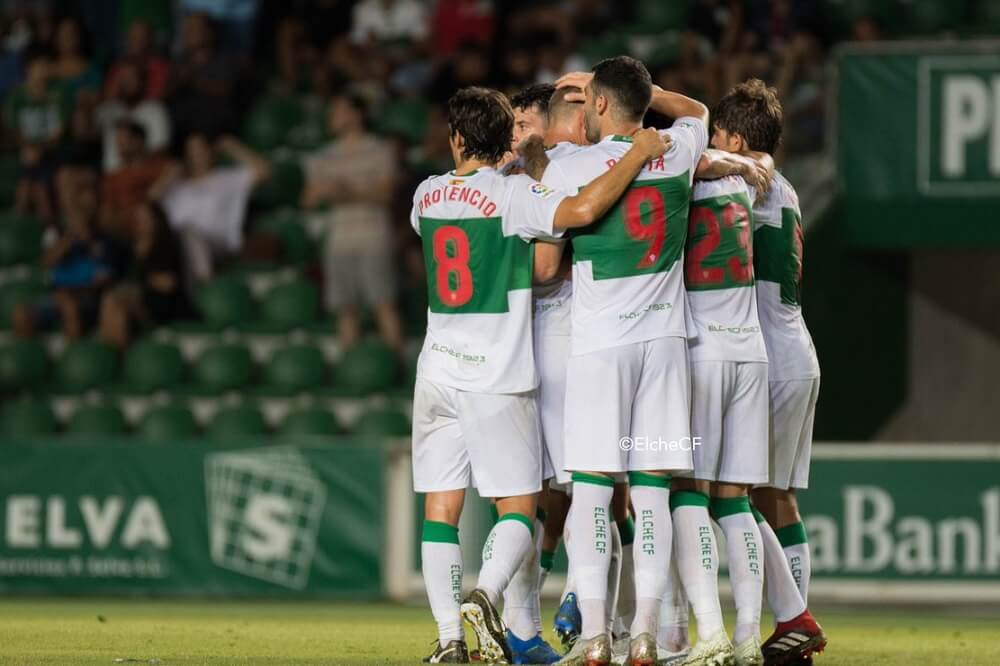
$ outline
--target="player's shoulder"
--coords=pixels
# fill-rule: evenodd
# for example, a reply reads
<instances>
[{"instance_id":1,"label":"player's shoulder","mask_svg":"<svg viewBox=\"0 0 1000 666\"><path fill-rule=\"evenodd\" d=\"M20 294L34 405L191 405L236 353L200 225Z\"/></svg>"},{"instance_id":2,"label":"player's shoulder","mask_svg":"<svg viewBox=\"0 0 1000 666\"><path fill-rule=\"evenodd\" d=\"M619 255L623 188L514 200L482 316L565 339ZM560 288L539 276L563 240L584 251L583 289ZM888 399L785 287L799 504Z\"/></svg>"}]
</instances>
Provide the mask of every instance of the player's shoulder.
<instances>
[{"instance_id":1,"label":"player's shoulder","mask_svg":"<svg viewBox=\"0 0 1000 666\"><path fill-rule=\"evenodd\" d=\"M796 191L790 182L780 172L775 171L772 179L771 186L768 192L758 203L755 207L763 211L771 211L780 212L781 209L790 208L799 211L799 199Z\"/></svg>"},{"instance_id":2,"label":"player's shoulder","mask_svg":"<svg viewBox=\"0 0 1000 666\"><path fill-rule=\"evenodd\" d=\"M440 180L448 176L448 174L442 174L430 175L418 184L415 190L414 198L417 199L425 192L429 190L434 189Z\"/></svg>"},{"instance_id":3,"label":"player's shoulder","mask_svg":"<svg viewBox=\"0 0 1000 666\"><path fill-rule=\"evenodd\" d=\"M750 194L750 187L742 176L736 175L731 175L720 178L708 180L696 180L694 186L692 193L692 199L697 200L735 194Z\"/></svg>"},{"instance_id":4,"label":"player's shoulder","mask_svg":"<svg viewBox=\"0 0 1000 666\"><path fill-rule=\"evenodd\" d=\"M546 150L546 154L551 161L569 157L586 147L566 141L557 144Z\"/></svg>"}]
</instances>

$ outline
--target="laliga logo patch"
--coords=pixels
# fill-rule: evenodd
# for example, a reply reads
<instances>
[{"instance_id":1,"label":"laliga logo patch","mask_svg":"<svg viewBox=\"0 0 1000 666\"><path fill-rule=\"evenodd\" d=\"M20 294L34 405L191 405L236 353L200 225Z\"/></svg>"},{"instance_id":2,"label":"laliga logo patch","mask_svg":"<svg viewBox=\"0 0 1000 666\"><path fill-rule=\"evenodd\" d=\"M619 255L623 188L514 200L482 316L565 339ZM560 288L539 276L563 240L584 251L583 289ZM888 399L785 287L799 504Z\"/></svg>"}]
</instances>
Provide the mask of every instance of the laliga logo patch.
<instances>
[{"instance_id":1,"label":"laliga logo patch","mask_svg":"<svg viewBox=\"0 0 1000 666\"><path fill-rule=\"evenodd\" d=\"M553 190L547 186L537 182L530 186L529 190L532 194L541 198L546 198L552 194Z\"/></svg>"}]
</instances>

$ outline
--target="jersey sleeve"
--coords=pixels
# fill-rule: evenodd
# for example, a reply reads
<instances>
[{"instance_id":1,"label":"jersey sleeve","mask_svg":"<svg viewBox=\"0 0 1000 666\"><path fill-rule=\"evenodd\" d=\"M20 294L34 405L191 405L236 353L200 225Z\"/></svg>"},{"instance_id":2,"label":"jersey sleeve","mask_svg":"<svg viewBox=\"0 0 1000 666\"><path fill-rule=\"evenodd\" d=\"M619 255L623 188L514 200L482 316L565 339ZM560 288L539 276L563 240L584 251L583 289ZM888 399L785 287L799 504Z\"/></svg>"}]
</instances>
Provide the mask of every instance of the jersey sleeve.
<instances>
[{"instance_id":1,"label":"jersey sleeve","mask_svg":"<svg viewBox=\"0 0 1000 666\"><path fill-rule=\"evenodd\" d=\"M542 176L541 183L559 192L570 194L575 194L577 188L573 187L561 164L557 161L550 161Z\"/></svg>"},{"instance_id":2,"label":"jersey sleeve","mask_svg":"<svg viewBox=\"0 0 1000 666\"><path fill-rule=\"evenodd\" d=\"M669 129L664 132L671 137L673 144L670 152L677 151L690 160L690 172L692 179L699 160L703 152L707 149L709 140L707 127L701 119L690 117L683 117L677 119Z\"/></svg>"},{"instance_id":3,"label":"jersey sleeve","mask_svg":"<svg viewBox=\"0 0 1000 666\"><path fill-rule=\"evenodd\" d=\"M507 208L504 212L504 225L507 231L527 240L538 238L547 239L562 237L562 230L554 229L554 220L556 211L566 195L525 175L517 175L508 178L510 188L507 194Z\"/></svg>"},{"instance_id":4,"label":"jersey sleeve","mask_svg":"<svg viewBox=\"0 0 1000 666\"><path fill-rule=\"evenodd\" d=\"M423 189L423 183L414 191L413 203L410 214L410 224L419 237L420 235L420 226L418 208L418 202L421 197L421 193Z\"/></svg>"}]
</instances>

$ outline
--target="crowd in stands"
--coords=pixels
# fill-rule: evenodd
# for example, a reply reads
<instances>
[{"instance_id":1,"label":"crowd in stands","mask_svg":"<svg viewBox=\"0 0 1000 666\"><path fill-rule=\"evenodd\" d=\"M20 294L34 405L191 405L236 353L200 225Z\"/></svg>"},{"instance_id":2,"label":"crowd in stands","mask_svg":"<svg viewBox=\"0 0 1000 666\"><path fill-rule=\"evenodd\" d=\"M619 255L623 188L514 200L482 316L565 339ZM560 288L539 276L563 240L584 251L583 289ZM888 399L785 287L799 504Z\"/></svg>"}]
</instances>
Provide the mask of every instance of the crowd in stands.
<instances>
[{"instance_id":1,"label":"crowd in stands","mask_svg":"<svg viewBox=\"0 0 1000 666\"><path fill-rule=\"evenodd\" d=\"M405 327L396 303L421 300L423 256L407 224L411 193L422 178L451 168L443 104L458 87L487 84L511 93L625 51L647 61L656 83L712 103L733 83L757 75L777 85L786 106L788 152L816 151L823 144L825 67L831 45L839 39L878 40L887 16L876 9L887 3L834 0L316 0L139 0L17 1L0 2L0 94L3 100L3 154L8 157L10 215L37 223L46 294L12 304L10 312L0 314L20 337L58 328L70 339L93 334L122 349L143 329L197 316L198 288L232 266L264 261L302 262L285 237L257 221L282 205L300 214L316 257L298 268L316 282L344 347L361 339L364 317L371 312L382 341L401 354Z\"/></svg>"}]
</instances>

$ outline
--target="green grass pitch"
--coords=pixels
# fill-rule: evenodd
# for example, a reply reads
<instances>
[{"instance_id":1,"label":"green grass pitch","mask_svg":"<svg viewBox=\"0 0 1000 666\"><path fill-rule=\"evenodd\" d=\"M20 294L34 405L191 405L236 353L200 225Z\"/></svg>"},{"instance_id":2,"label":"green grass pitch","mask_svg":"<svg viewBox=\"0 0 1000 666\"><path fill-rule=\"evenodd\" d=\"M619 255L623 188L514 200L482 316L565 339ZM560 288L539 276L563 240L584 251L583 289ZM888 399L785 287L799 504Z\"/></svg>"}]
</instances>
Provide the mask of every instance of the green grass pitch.
<instances>
[{"instance_id":1,"label":"green grass pitch","mask_svg":"<svg viewBox=\"0 0 1000 666\"><path fill-rule=\"evenodd\" d=\"M0 664L23 665L65 664L74 665L113 665L116 659L135 660L124 663L195 664L264 664L385 665L416 665L428 652L434 629L428 610L421 606L352 603L194 602L136 600L13 600L0 600ZM853 610L838 608L816 613L832 641L827 651L815 659L816 666L933 664L1000 665L1000 618L986 613L943 614L939 611Z\"/></svg>"}]
</instances>

